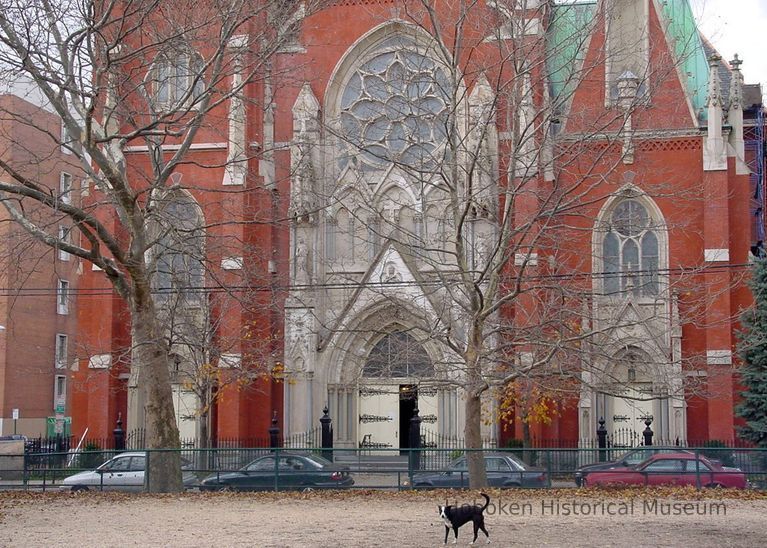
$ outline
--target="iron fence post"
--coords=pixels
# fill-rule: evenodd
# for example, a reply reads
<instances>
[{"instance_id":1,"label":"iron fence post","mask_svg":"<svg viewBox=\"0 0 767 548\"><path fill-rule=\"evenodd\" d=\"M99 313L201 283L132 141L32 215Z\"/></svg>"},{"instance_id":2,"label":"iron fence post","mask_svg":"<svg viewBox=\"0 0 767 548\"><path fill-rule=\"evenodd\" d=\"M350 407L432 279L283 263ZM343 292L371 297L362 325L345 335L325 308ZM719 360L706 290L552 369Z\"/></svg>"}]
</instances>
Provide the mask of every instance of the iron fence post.
<instances>
[{"instance_id":1,"label":"iron fence post","mask_svg":"<svg viewBox=\"0 0 767 548\"><path fill-rule=\"evenodd\" d=\"M327 405L323 409L323 415L320 419L321 427L321 438L322 456L328 460L333 462L333 434L332 419L328 416L329 409Z\"/></svg>"},{"instance_id":2,"label":"iron fence post","mask_svg":"<svg viewBox=\"0 0 767 548\"><path fill-rule=\"evenodd\" d=\"M274 489L276 493L279 489L279 454L280 450L279 447L274 447L273 450L275 454L275 467L274 472L275 470L274 481ZM276 421L276 411L274 420Z\"/></svg>"},{"instance_id":3,"label":"iron fence post","mask_svg":"<svg viewBox=\"0 0 767 548\"><path fill-rule=\"evenodd\" d=\"M278 426L277 410L273 411L272 425L268 430L270 442L270 447L273 451L277 449L280 445L280 429Z\"/></svg>"},{"instance_id":4,"label":"iron fence post","mask_svg":"<svg viewBox=\"0 0 767 548\"><path fill-rule=\"evenodd\" d=\"M650 417L646 417L644 423L646 427L643 432L644 442L644 446L653 446L653 437L654 433L650 427L653 419Z\"/></svg>"},{"instance_id":5,"label":"iron fence post","mask_svg":"<svg viewBox=\"0 0 767 548\"><path fill-rule=\"evenodd\" d=\"M151 463L152 459L152 450L146 449L145 473L144 490L146 492L150 492ZM102 475L102 482L103 480L103 473ZM103 484L102 486L102 492L103 490Z\"/></svg>"},{"instance_id":6,"label":"iron fence post","mask_svg":"<svg viewBox=\"0 0 767 548\"><path fill-rule=\"evenodd\" d=\"M22 482L25 490L28 490L29 471L28 452L25 447L24 451L23 462Z\"/></svg>"},{"instance_id":7,"label":"iron fence post","mask_svg":"<svg viewBox=\"0 0 767 548\"><path fill-rule=\"evenodd\" d=\"M116 427L113 431L114 450L118 451L125 451L125 432L122 427L122 423L121 412L119 412L116 424Z\"/></svg>"},{"instance_id":8,"label":"iron fence post","mask_svg":"<svg viewBox=\"0 0 767 548\"><path fill-rule=\"evenodd\" d=\"M701 490L700 471L699 450L695 448L696 470L696 489Z\"/></svg>"},{"instance_id":9,"label":"iron fence post","mask_svg":"<svg viewBox=\"0 0 767 548\"><path fill-rule=\"evenodd\" d=\"M551 449L546 449L547 471L547 487L551 487L552 468L551 463Z\"/></svg>"},{"instance_id":10,"label":"iron fence post","mask_svg":"<svg viewBox=\"0 0 767 548\"><path fill-rule=\"evenodd\" d=\"M607 445L607 430L605 426L605 419L602 417L599 418L598 425L597 433L599 452L599 461L604 463L607 459L606 451Z\"/></svg>"},{"instance_id":11,"label":"iron fence post","mask_svg":"<svg viewBox=\"0 0 767 548\"><path fill-rule=\"evenodd\" d=\"M416 470L420 469L421 451L421 438L420 427L422 419L419 415L419 410L416 403L412 418L410 420L409 438L410 453L409 466L412 470ZM411 483L412 481L412 474L411 476Z\"/></svg>"}]
</instances>

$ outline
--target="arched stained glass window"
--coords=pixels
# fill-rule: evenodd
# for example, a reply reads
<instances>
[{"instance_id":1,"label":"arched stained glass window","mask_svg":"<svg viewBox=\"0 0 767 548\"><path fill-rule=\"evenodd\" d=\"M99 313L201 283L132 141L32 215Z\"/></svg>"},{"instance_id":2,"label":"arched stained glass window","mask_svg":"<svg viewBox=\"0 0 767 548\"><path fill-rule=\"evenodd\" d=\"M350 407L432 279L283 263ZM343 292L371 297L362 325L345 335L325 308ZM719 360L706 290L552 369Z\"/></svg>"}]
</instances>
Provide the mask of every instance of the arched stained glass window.
<instances>
[{"instance_id":1,"label":"arched stained glass window","mask_svg":"<svg viewBox=\"0 0 767 548\"><path fill-rule=\"evenodd\" d=\"M416 341L412 336L404 332L394 332L382 338L372 349L365 364L363 371L363 377L370 377L387 378L394 377L430 377L434 375L433 365L423 346Z\"/></svg>"},{"instance_id":2,"label":"arched stained glass window","mask_svg":"<svg viewBox=\"0 0 767 548\"><path fill-rule=\"evenodd\" d=\"M199 209L192 199L179 193L172 193L162 202L156 226L158 233L158 241L152 250L155 260L155 269L152 280L158 299L166 300L171 294L190 302L200 300L204 287L204 231Z\"/></svg>"},{"instance_id":3,"label":"arched stained glass window","mask_svg":"<svg viewBox=\"0 0 767 548\"><path fill-rule=\"evenodd\" d=\"M160 108L180 108L190 105L200 97L204 90L203 74L204 64L200 56L187 48L180 47L175 50L160 54L154 62L152 73L152 81L154 86L153 97L155 105Z\"/></svg>"},{"instance_id":4,"label":"arched stained glass window","mask_svg":"<svg viewBox=\"0 0 767 548\"><path fill-rule=\"evenodd\" d=\"M645 206L635 200L625 200L618 205L611 214L607 232L602 243L604 282L604 293L609 295L621 292L630 292L636 296L653 296L659 293L658 273L659 265L659 241L650 216Z\"/></svg>"},{"instance_id":5,"label":"arched stained glass window","mask_svg":"<svg viewBox=\"0 0 767 548\"><path fill-rule=\"evenodd\" d=\"M349 150L349 156L359 158L364 169L377 169L394 162L413 167L423 168L436 165L437 153L445 142L448 113L448 79L445 72L433 59L421 52L415 43L403 37L393 37L379 44L350 77L342 94L340 119L343 136Z\"/></svg>"}]
</instances>

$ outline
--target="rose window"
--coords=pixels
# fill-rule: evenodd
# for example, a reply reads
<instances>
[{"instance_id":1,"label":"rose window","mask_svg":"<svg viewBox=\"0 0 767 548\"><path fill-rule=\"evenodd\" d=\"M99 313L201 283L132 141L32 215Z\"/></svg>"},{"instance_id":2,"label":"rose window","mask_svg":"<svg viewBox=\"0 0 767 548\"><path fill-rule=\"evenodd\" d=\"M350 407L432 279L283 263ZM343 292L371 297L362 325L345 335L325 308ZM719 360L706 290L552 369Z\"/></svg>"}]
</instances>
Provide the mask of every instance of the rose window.
<instances>
[{"instance_id":1,"label":"rose window","mask_svg":"<svg viewBox=\"0 0 767 548\"><path fill-rule=\"evenodd\" d=\"M399 40L385 48L386 44L354 72L344 90L341 101L341 114L342 140L346 142L350 156L358 158L366 168L379 168L393 162L423 169L436 164L436 158L446 138L448 80L444 72L434 61L412 49L405 48Z\"/></svg>"}]
</instances>

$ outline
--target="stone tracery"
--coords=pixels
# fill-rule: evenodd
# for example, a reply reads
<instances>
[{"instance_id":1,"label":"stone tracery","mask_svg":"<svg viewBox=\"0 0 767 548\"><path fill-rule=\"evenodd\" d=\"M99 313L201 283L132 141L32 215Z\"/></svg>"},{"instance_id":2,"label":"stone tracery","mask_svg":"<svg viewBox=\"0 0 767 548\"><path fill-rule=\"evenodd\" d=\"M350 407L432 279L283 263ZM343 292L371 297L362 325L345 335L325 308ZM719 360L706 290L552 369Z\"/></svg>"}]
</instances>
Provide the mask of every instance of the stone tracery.
<instances>
[{"instance_id":1,"label":"stone tracery","mask_svg":"<svg viewBox=\"0 0 767 548\"><path fill-rule=\"evenodd\" d=\"M447 76L435 61L417 50L416 46L400 37L384 41L375 49L370 57L355 70L344 88L341 99L341 127L351 156L356 156L361 160L363 169L378 169L392 162L411 167L427 167L432 165L445 139L445 124L448 112Z\"/></svg>"}]
</instances>

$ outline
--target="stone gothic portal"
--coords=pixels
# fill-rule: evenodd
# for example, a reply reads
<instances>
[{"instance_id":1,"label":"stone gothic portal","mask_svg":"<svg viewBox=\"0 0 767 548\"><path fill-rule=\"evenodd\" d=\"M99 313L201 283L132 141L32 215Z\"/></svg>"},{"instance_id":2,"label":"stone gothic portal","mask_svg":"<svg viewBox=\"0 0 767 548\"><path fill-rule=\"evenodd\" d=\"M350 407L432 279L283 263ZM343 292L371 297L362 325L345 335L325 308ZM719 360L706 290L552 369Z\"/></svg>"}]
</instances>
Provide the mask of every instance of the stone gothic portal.
<instances>
[{"instance_id":1,"label":"stone gothic portal","mask_svg":"<svg viewBox=\"0 0 767 548\"><path fill-rule=\"evenodd\" d=\"M436 429L438 422L437 389L433 386L434 370L431 360L425 350L412 336L405 332L394 332L383 337L372 349L364 366L358 394L359 410L358 443L361 448L375 449L410 448L410 424L417 407L422 422L421 431ZM380 451L381 454L392 454L392 451Z\"/></svg>"}]
</instances>

